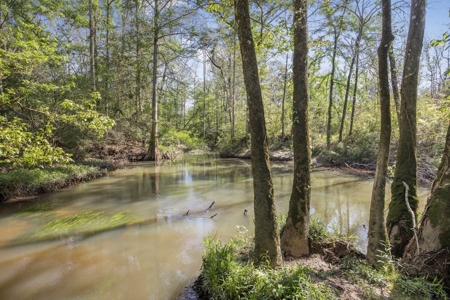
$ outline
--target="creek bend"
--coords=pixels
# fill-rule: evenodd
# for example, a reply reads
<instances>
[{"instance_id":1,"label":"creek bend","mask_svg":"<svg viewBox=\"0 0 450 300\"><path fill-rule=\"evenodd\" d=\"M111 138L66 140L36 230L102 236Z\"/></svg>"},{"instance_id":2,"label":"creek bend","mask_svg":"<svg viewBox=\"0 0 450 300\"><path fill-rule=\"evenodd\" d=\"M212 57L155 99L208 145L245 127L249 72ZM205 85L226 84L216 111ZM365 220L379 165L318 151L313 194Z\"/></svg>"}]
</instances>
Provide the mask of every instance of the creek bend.
<instances>
[{"instance_id":1,"label":"creek bend","mask_svg":"<svg viewBox=\"0 0 450 300\"><path fill-rule=\"evenodd\" d=\"M0 206L0 299L175 299L185 285L199 273L202 253L202 240L207 235L216 235L224 240L236 235L237 226L243 226L253 233L253 191L250 160L230 159L220 159L204 155L188 155L173 164L136 163L129 168L113 172L102 178L41 197L33 203L18 202ZM329 230L357 236L360 249L365 252L368 220L372 181L334 171L316 169L312 173L311 217L324 220L328 225ZM140 218L144 223L106 231L88 236L80 234L49 241L33 242L14 245L10 243L39 226L49 217L49 213L36 214L31 218L19 212L39 202L49 205L51 212L50 218L73 215L87 211L99 211L111 215L125 211ZM291 163L272 162L272 170L278 215L287 213L292 180ZM419 188L419 197L422 208L429 191ZM209 212L204 212L214 200L215 204ZM249 217L242 214L246 208L249 212ZM189 210L190 217L183 216ZM217 214L212 220L208 217Z\"/></svg>"}]
</instances>

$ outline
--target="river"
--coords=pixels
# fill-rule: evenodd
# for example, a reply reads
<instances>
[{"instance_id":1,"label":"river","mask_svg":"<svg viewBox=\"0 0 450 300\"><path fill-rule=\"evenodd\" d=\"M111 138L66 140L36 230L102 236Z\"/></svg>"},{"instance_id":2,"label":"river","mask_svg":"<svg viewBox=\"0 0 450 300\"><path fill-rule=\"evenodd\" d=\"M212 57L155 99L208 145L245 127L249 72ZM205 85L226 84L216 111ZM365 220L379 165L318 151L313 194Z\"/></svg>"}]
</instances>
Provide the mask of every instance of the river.
<instances>
[{"instance_id":1,"label":"river","mask_svg":"<svg viewBox=\"0 0 450 300\"><path fill-rule=\"evenodd\" d=\"M127 211L143 220L148 220L145 224L129 226L89 236L76 235L45 242L37 242L15 245L11 243L40 225L49 213L31 217L19 212L35 202L23 202L0 206L0 299L175 299L185 285L200 272L202 250L202 239L208 235L216 235L222 239L228 239L236 234L237 226L243 226L253 233L253 196L250 160L230 159L220 159L204 155L189 155L172 164L137 163L128 168L109 173L106 177L39 197L36 202L47 204L51 209L51 217L72 215L83 211L97 211L109 214ZM330 170L313 170L312 175L311 216L326 221L329 231L356 235L358 246L365 251L372 181ZM273 162L272 168L278 214L287 214L292 178L290 163ZM426 199L427 191L421 188L419 195L422 202ZM246 208L249 212L249 217L242 214ZM210 211L204 211L215 201ZM189 217L183 216L189 210Z\"/></svg>"}]
</instances>

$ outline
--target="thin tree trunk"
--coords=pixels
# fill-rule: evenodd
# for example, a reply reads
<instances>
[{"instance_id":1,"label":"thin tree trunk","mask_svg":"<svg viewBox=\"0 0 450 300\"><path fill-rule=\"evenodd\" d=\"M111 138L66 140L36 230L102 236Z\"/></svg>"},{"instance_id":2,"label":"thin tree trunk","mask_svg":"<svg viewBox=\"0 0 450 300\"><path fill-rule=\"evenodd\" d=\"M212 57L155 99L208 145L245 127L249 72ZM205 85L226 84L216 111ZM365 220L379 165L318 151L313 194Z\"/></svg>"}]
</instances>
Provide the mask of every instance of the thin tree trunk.
<instances>
[{"instance_id":1,"label":"thin tree trunk","mask_svg":"<svg viewBox=\"0 0 450 300\"><path fill-rule=\"evenodd\" d=\"M309 228L309 215L311 191L311 183L310 174L311 156L309 132L309 118L308 114L309 100L308 77L308 40L307 9L308 5L307 0L293 0L294 12L294 45L293 68L293 123L292 127L294 154L294 174L292 190L289 205L289 209L286 224L281 235L281 243L283 251L286 256L298 257L309 254L308 236Z\"/></svg>"},{"instance_id":2,"label":"thin tree trunk","mask_svg":"<svg viewBox=\"0 0 450 300\"><path fill-rule=\"evenodd\" d=\"M396 114L398 121L400 118L400 96L398 88L398 74L397 70L395 57L393 49L393 45L391 44L389 51L389 57L391 76L391 81L393 97L396 110Z\"/></svg>"},{"instance_id":3,"label":"thin tree trunk","mask_svg":"<svg viewBox=\"0 0 450 300\"><path fill-rule=\"evenodd\" d=\"M140 25L139 16L139 0L135 0L135 18L136 40L136 46L135 50L136 62L136 66L135 89L135 96L137 108L137 116L136 122L139 124L141 117L142 108L141 93L141 57L140 50L141 52L140 45L141 42L140 37L140 28L139 23Z\"/></svg>"},{"instance_id":4,"label":"thin tree trunk","mask_svg":"<svg viewBox=\"0 0 450 300\"><path fill-rule=\"evenodd\" d=\"M231 112L232 117L231 128L231 137L233 138L235 135L235 111L236 91L236 43L236 32L233 38L233 68L232 93Z\"/></svg>"},{"instance_id":5,"label":"thin tree trunk","mask_svg":"<svg viewBox=\"0 0 450 300\"><path fill-rule=\"evenodd\" d=\"M382 0L382 34L380 44L378 48L378 59L379 71L378 75L380 95L380 108L381 112L380 129L380 138L378 152L376 172L372 192L369 221L368 244L366 257L369 264L374 265L378 264L377 256L381 251L385 250L387 239L384 217L385 203L385 190L390 148L391 130L390 97L388 52L393 39L391 24L391 4L390 0Z\"/></svg>"},{"instance_id":6,"label":"thin tree trunk","mask_svg":"<svg viewBox=\"0 0 450 300\"><path fill-rule=\"evenodd\" d=\"M426 0L412 0L411 7L410 23L405 53L405 59L401 87L401 101L399 125L399 129L400 133L398 147L395 173L391 188L392 199L389 206L389 212L387 218L387 226L393 255L398 257L402 256L405 247L413 235L413 220L405 201L405 188L403 183L406 183L409 188L408 199L413 212L416 213L418 204L417 191L417 168L416 145L417 127L416 114L418 81L419 77L420 57L422 49L425 23L425 18Z\"/></svg>"},{"instance_id":7,"label":"thin tree trunk","mask_svg":"<svg viewBox=\"0 0 450 300\"><path fill-rule=\"evenodd\" d=\"M250 22L249 7L248 0L235 0L235 15L242 59L244 81L247 94L247 105L249 109L253 182L254 196L255 248L255 255L258 262L268 257L273 268L282 264L277 216L274 198L274 192L270 168L268 144L266 130L263 104L258 71L256 55Z\"/></svg>"},{"instance_id":8,"label":"thin tree trunk","mask_svg":"<svg viewBox=\"0 0 450 300\"><path fill-rule=\"evenodd\" d=\"M359 73L359 52L357 55L356 61L355 74L355 78L353 94L352 107L349 129L349 134L347 135L351 136L353 131L353 127L355 114L356 102L358 85Z\"/></svg>"},{"instance_id":9,"label":"thin tree trunk","mask_svg":"<svg viewBox=\"0 0 450 300\"><path fill-rule=\"evenodd\" d=\"M104 90L105 97L104 95L105 101L105 113L108 117L109 113L109 88L110 82L109 84L110 72L110 29L111 23L110 25L111 17L111 6L114 1L115 0L111 0L106 2L106 27L105 46L106 50L105 77L105 85L104 83L105 91Z\"/></svg>"},{"instance_id":10,"label":"thin tree trunk","mask_svg":"<svg viewBox=\"0 0 450 300\"><path fill-rule=\"evenodd\" d=\"M144 160L159 161L158 148L158 114L157 91L157 83L158 61L158 53L159 31L159 0L154 0L154 23L153 50L152 73L152 125L150 141L149 148L147 153Z\"/></svg>"},{"instance_id":11,"label":"thin tree trunk","mask_svg":"<svg viewBox=\"0 0 450 300\"><path fill-rule=\"evenodd\" d=\"M346 116L347 109L347 105L350 92L351 78L353 70L353 68L359 52L360 42L362 38L363 30L363 24L361 21L359 30L358 35L355 42L355 52L352 58L351 62L347 79L346 90L345 94L344 101L342 116L340 126L338 143L339 142L343 141L342 140L344 125Z\"/></svg>"},{"instance_id":12,"label":"thin tree trunk","mask_svg":"<svg viewBox=\"0 0 450 300\"><path fill-rule=\"evenodd\" d=\"M94 9L93 0L89 0L88 4L89 6L89 38L90 60L90 66L91 88L94 93L97 89L96 88L96 72L95 67L96 61L95 63L96 33L96 26L95 22Z\"/></svg>"},{"instance_id":13,"label":"thin tree trunk","mask_svg":"<svg viewBox=\"0 0 450 300\"><path fill-rule=\"evenodd\" d=\"M282 100L282 107L281 118L282 130L282 134L281 134L284 139L285 135L285 101L286 97L287 81L288 63L289 58L289 54L286 54L285 70L284 75L283 95Z\"/></svg>"},{"instance_id":14,"label":"thin tree trunk","mask_svg":"<svg viewBox=\"0 0 450 300\"><path fill-rule=\"evenodd\" d=\"M331 127L332 117L333 97L334 81L335 67L335 63L337 51L337 43L340 33L339 35L336 28L334 28L334 42L332 58L332 67L330 77L329 98L328 112L327 125L327 137L326 135L327 143L327 150L330 150L331 146Z\"/></svg>"},{"instance_id":15,"label":"thin tree trunk","mask_svg":"<svg viewBox=\"0 0 450 300\"><path fill-rule=\"evenodd\" d=\"M203 103L203 116L202 120L203 124L202 130L203 134L203 138L207 137L206 136L206 55L205 57L206 50L204 50L203 72L203 95L202 99Z\"/></svg>"}]
</instances>

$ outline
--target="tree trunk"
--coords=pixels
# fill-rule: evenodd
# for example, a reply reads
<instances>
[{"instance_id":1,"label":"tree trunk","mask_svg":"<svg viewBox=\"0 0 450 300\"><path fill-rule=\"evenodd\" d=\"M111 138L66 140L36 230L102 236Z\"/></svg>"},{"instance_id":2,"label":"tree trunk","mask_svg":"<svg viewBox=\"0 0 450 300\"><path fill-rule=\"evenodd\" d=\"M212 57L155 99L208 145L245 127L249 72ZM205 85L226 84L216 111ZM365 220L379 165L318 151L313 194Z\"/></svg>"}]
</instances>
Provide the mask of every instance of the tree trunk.
<instances>
[{"instance_id":1,"label":"tree trunk","mask_svg":"<svg viewBox=\"0 0 450 300\"><path fill-rule=\"evenodd\" d=\"M139 16L139 0L135 0L135 19L136 41L135 47L136 63L136 67L135 88L136 110L137 114L136 123L136 127L138 128L140 123L141 117L142 108L141 93L141 70L140 63L141 65L140 42L141 44L140 36L140 28L139 23L140 25Z\"/></svg>"},{"instance_id":2,"label":"tree trunk","mask_svg":"<svg viewBox=\"0 0 450 300\"><path fill-rule=\"evenodd\" d=\"M294 43L293 66L293 123L292 127L294 154L294 174L292 191L289 204L289 209L286 224L281 235L281 243L283 251L286 256L298 257L309 254L308 238L309 226L309 216L311 189L310 169L311 161L311 155L308 123L309 119L308 112L309 101L308 78L308 42L307 9L308 5L307 0L293 0L294 12Z\"/></svg>"},{"instance_id":3,"label":"tree trunk","mask_svg":"<svg viewBox=\"0 0 450 300\"><path fill-rule=\"evenodd\" d=\"M347 79L346 90L344 100L343 109L340 126L338 143L342 141L343 132L347 109L348 100L350 92L351 78L353 70L353 68L359 52L360 42L362 38L363 33L363 29L364 23L360 22L359 28L358 35L355 42L355 52L352 58L351 62ZM356 86L355 89L356 91Z\"/></svg>"},{"instance_id":4,"label":"tree trunk","mask_svg":"<svg viewBox=\"0 0 450 300\"><path fill-rule=\"evenodd\" d=\"M422 49L425 21L425 16L426 0L412 0L411 7L410 23L405 53L405 59L401 85L401 101L399 125L399 132L400 132L396 163L396 168L391 188L392 199L389 206L389 212L387 218L387 224L392 253L394 256L401 257L405 247L413 235L413 220L405 201L405 191L404 182L409 188L408 201L415 215L418 206L417 191L417 172L416 139L417 126L416 117L417 95L420 61L420 57Z\"/></svg>"},{"instance_id":5,"label":"tree trunk","mask_svg":"<svg viewBox=\"0 0 450 300\"><path fill-rule=\"evenodd\" d=\"M147 153L144 160L159 161L158 148L158 113L157 90L157 83L158 61L158 52L159 30L159 12L158 0L154 0L154 23L153 50L152 73L152 125L150 141L149 148Z\"/></svg>"},{"instance_id":6,"label":"tree trunk","mask_svg":"<svg viewBox=\"0 0 450 300\"><path fill-rule=\"evenodd\" d=\"M358 53L356 58L355 77L354 88L353 93L352 108L350 121L349 130L349 134L347 135L351 136L353 131L353 127L355 114L356 102L358 85L359 73L359 53Z\"/></svg>"},{"instance_id":7,"label":"tree trunk","mask_svg":"<svg viewBox=\"0 0 450 300\"><path fill-rule=\"evenodd\" d=\"M337 32L338 29L335 26L334 31L334 42L332 58L332 67L330 77L329 98L328 112L327 123L327 130L326 134L327 144L327 150L330 150L331 146L331 127L332 117L333 97L334 81L335 67L335 63L337 52L337 43L340 33Z\"/></svg>"},{"instance_id":8,"label":"tree trunk","mask_svg":"<svg viewBox=\"0 0 450 300\"><path fill-rule=\"evenodd\" d=\"M406 249L405 248L404 260L414 264L419 270L426 271L422 275L428 275L430 279L436 276L444 278L446 286L450 286L450 271L448 267L448 261L450 261L450 184L450 123L449 123L443 156L431 189L431 194L429 198L422 217L420 228L418 232L418 241L411 240ZM419 249L416 248L418 243ZM433 257L433 259L428 258Z\"/></svg>"},{"instance_id":9,"label":"tree trunk","mask_svg":"<svg viewBox=\"0 0 450 300\"><path fill-rule=\"evenodd\" d=\"M96 26L95 22L94 9L93 0L89 0L88 4L89 6L89 38L90 60L90 66L91 88L94 93L97 89L96 88L96 72L95 68L96 62L95 63L96 34Z\"/></svg>"},{"instance_id":10,"label":"tree trunk","mask_svg":"<svg viewBox=\"0 0 450 300\"><path fill-rule=\"evenodd\" d=\"M268 145L265 122L264 112L256 56L250 22L249 7L248 0L235 0L235 15L242 59L244 81L247 94L247 105L249 109L249 116L251 140L251 150L254 193L255 235L255 255L258 262L264 259L266 255L270 260L270 264L273 268L282 264L277 216L274 200L274 194L270 168Z\"/></svg>"},{"instance_id":11,"label":"tree trunk","mask_svg":"<svg viewBox=\"0 0 450 300\"><path fill-rule=\"evenodd\" d=\"M385 194L386 178L389 160L391 132L390 97L389 80L389 71L388 54L393 38L391 26L391 4L390 0L382 0L382 12L383 16L382 25L382 34L378 52L380 103L381 116L380 129L380 137L375 178L372 193L370 211L367 254L366 258L369 264L376 265L378 261L377 256L379 252L385 250L387 239L384 217L385 201Z\"/></svg>"},{"instance_id":12,"label":"tree trunk","mask_svg":"<svg viewBox=\"0 0 450 300\"><path fill-rule=\"evenodd\" d=\"M284 82L283 88L282 107L281 119L282 131L282 138L286 137L285 136L285 102L286 96L287 80L288 64L289 54L286 54L286 61L285 65Z\"/></svg>"},{"instance_id":13,"label":"tree trunk","mask_svg":"<svg viewBox=\"0 0 450 300\"><path fill-rule=\"evenodd\" d=\"M393 97L396 110L397 121L398 120L400 119L400 97L398 89L398 74L397 70L395 57L392 42L389 51L389 57L391 76L391 81Z\"/></svg>"}]
</instances>

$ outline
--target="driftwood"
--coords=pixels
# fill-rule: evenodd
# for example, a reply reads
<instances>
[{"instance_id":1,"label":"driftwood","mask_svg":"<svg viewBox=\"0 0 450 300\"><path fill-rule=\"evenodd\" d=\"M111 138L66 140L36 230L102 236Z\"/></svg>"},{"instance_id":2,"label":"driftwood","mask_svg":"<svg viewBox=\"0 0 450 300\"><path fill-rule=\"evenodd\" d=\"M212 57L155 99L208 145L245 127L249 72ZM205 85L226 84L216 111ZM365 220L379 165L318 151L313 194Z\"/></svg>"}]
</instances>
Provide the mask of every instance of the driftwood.
<instances>
[{"instance_id":1,"label":"driftwood","mask_svg":"<svg viewBox=\"0 0 450 300\"><path fill-rule=\"evenodd\" d=\"M195 216L189 215L190 211L189 209L183 216L193 219L211 219L218 215L217 214L217 213L209 217L197 216ZM209 207L208 207L206 211L202 211L197 214L203 214L209 212L212 207L214 206L215 202L214 200Z\"/></svg>"}]
</instances>

